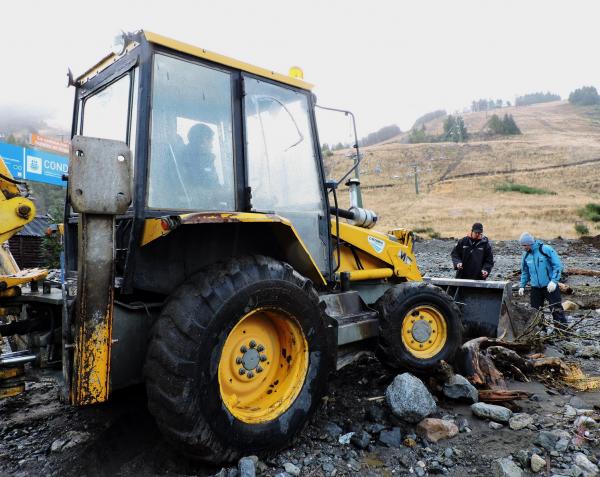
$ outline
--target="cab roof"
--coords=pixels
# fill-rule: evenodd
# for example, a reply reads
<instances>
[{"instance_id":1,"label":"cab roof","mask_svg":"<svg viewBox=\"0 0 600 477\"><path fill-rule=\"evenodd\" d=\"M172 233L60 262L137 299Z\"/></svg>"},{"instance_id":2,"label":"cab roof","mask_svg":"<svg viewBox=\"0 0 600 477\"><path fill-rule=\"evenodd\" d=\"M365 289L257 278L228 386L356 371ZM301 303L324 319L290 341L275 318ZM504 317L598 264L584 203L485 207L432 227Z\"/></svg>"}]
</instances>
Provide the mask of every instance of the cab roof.
<instances>
[{"instance_id":1,"label":"cab roof","mask_svg":"<svg viewBox=\"0 0 600 477\"><path fill-rule=\"evenodd\" d=\"M137 34L142 35L147 42L226 66L296 87L307 90L312 90L313 85L301 79L290 76L259 67L216 53L148 31L142 31ZM81 85L116 61L120 56L112 52L83 74L76 79L77 83ZM129 43L126 47L125 52L130 51L138 46L138 42L134 40Z\"/></svg>"}]
</instances>

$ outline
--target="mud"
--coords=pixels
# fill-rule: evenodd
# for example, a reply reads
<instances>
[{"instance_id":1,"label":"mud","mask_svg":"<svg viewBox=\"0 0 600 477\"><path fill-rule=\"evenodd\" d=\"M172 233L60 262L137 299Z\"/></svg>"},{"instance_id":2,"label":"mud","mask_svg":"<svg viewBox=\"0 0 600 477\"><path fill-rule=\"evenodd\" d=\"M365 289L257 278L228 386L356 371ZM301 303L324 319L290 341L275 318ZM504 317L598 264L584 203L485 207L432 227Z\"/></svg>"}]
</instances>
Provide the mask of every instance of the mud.
<instances>
[{"instance_id":1,"label":"mud","mask_svg":"<svg viewBox=\"0 0 600 477\"><path fill-rule=\"evenodd\" d=\"M264 457L257 463L257 475L275 475L290 463L299 468L302 476L341 475L379 476L444 474L452 476L491 475L491 463L496 459L513 455L522 450L539 450L555 473L571 475L574 448L554 456L534 444L541 430L566 429L573 434L572 423L564 418L564 406L577 394L591 406L600 408L600 393L576 393L568 388L551 388L537 382L510 382L510 388L530 391L532 398L516 402L516 409L534 416L535 425L515 432L507 426L492 431L487 421L476 419L468 406L447 400L437 395L439 410L436 416L462 421L463 429L456 437L433 444L416 437L414 426L399 421L391 414L382 396L395 375L384 369L374 357L368 356L340 371L332 378L330 389L314 419L296 439L293 446L276 456ZM144 389L140 387L117 393L104 405L74 408L59 402L58 370L37 370L29 369L26 394L0 401L0 475L101 476L203 476L214 475L222 469L196 463L183 458L164 441L146 408ZM599 304L600 277L568 276L564 281L575 289L575 294L567 298L581 304L583 309L568 313L573 320L583 319L578 329L585 337L555 343L553 352L579 361L586 373L600 375L600 356L582 357L576 355L582 347L600 345L600 312L594 309ZM431 276L453 276L449 254L454 242L450 240L429 240L416 243L417 258L423 272ZM600 254L593 243L555 239L548 242L558 251L567 267L600 269ZM518 279L520 249L516 242L493 242L496 263L491 279ZM400 429L404 443L398 447L388 447L379 441L381 430ZM367 433L364 442L339 443L339 432ZM598 463L600 448L591 440L582 447L590 461ZM234 464L220 475L233 475ZM515 301L526 305L527 296Z\"/></svg>"}]
</instances>

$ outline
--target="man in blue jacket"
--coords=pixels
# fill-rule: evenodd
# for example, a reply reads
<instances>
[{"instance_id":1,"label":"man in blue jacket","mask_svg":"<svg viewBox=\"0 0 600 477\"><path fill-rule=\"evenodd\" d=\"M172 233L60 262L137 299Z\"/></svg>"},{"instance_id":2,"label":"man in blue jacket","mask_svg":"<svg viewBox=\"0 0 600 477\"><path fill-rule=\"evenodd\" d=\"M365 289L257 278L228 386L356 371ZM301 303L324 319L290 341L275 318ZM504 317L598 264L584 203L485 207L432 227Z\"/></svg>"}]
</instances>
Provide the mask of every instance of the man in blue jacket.
<instances>
[{"instance_id":1,"label":"man in blue jacket","mask_svg":"<svg viewBox=\"0 0 600 477\"><path fill-rule=\"evenodd\" d=\"M567 323L562 305L561 296L558 284L561 274L562 266L559 256L553 248L537 240L528 232L524 232L520 237L519 242L524 249L521 260L521 276L520 287L518 292L519 296L523 296L525 286L530 282L531 288L530 304L533 308L538 309L542 307L546 298L550 306L554 321L563 324Z\"/></svg>"}]
</instances>

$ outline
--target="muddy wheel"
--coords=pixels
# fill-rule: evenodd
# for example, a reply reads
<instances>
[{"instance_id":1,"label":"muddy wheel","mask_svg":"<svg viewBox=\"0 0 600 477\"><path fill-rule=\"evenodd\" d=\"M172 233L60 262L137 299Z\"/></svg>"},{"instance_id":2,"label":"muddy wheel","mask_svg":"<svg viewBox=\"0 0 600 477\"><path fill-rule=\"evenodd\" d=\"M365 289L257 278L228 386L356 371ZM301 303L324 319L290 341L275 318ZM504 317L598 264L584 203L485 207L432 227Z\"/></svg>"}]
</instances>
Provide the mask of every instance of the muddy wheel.
<instances>
[{"instance_id":1,"label":"muddy wheel","mask_svg":"<svg viewBox=\"0 0 600 477\"><path fill-rule=\"evenodd\" d=\"M327 330L316 293L310 281L301 276L288 265L265 257L255 256L229 261L200 273L179 288L165 306L154 327L145 367L149 408L167 439L188 456L206 461L218 463L235 460L244 455L265 453L285 447L311 416L325 391L332 360L328 359Z\"/></svg>"},{"instance_id":2,"label":"muddy wheel","mask_svg":"<svg viewBox=\"0 0 600 477\"><path fill-rule=\"evenodd\" d=\"M380 322L378 354L380 360L393 369L405 369L418 373L424 373L432 370L441 359L451 363L456 352L462 343L462 326L459 309L452 299L439 288L429 284L412 282L396 285L385 293L376 304L380 314Z\"/></svg>"}]
</instances>

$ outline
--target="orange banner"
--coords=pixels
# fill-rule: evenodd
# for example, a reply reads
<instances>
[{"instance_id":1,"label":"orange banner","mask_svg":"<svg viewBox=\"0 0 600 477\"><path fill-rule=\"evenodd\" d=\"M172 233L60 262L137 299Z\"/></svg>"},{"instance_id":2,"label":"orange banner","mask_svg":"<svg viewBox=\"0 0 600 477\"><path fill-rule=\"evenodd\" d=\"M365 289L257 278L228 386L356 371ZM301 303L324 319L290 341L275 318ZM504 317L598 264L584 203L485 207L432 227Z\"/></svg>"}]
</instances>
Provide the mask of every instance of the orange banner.
<instances>
[{"instance_id":1,"label":"orange banner","mask_svg":"<svg viewBox=\"0 0 600 477\"><path fill-rule=\"evenodd\" d=\"M52 151L61 154L69 156L69 150L70 142L66 141L36 134L31 134L30 142L32 146L38 148Z\"/></svg>"}]
</instances>

